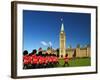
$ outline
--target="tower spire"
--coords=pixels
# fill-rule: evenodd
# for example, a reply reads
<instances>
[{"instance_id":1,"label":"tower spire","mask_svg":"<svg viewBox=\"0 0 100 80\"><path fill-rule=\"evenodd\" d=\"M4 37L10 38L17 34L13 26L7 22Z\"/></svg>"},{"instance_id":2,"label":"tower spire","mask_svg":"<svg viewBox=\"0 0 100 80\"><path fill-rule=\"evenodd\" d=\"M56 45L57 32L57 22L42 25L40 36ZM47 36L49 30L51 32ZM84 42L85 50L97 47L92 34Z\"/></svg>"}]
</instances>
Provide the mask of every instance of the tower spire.
<instances>
[{"instance_id":1,"label":"tower spire","mask_svg":"<svg viewBox=\"0 0 100 80\"><path fill-rule=\"evenodd\" d=\"M66 36L64 30L63 18L61 18L61 22L62 22L61 26L60 37L60 48L59 53L60 57L65 57L66 51Z\"/></svg>"},{"instance_id":2,"label":"tower spire","mask_svg":"<svg viewBox=\"0 0 100 80\"><path fill-rule=\"evenodd\" d=\"M62 23L61 27L61 31L65 31L64 30L63 18L61 18Z\"/></svg>"},{"instance_id":3,"label":"tower spire","mask_svg":"<svg viewBox=\"0 0 100 80\"><path fill-rule=\"evenodd\" d=\"M64 31L64 24L62 23L61 27L61 31Z\"/></svg>"}]
</instances>

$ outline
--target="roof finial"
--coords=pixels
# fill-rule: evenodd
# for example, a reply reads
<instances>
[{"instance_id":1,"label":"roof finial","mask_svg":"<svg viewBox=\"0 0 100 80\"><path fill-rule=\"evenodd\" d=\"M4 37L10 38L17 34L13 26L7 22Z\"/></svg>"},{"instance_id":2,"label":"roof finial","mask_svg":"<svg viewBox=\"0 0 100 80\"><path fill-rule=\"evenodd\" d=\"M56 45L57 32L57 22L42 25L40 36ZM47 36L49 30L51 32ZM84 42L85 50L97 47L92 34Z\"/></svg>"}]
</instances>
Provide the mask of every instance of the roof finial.
<instances>
[{"instance_id":1,"label":"roof finial","mask_svg":"<svg viewBox=\"0 0 100 80\"><path fill-rule=\"evenodd\" d=\"M61 21L63 21L63 18L61 18Z\"/></svg>"}]
</instances>

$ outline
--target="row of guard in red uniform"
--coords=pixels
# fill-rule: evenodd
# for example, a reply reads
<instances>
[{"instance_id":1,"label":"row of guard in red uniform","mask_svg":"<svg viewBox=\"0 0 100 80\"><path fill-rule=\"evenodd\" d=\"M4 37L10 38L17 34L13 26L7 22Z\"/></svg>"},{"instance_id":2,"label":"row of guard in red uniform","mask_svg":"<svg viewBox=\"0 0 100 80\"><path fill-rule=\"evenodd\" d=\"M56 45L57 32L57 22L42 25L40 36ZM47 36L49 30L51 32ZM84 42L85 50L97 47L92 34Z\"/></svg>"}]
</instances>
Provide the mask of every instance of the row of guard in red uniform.
<instances>
[{"instance_id":1,"label":"row of guard in red uniform","mask_svg":"<svg viewBox=\"0 0 100 80\"><path fill-rule=\"evenodd\" d=\"M33 50L32 53L28 54L28 52L26 49L23 53L23 69L31 69L40 68L44 68L57 67L55 66L59 65L59 61L57 56L55 54L51 54L45 53L47 54L42 54L42 53L41 49L38 53L39 54L35 54L37 53L37 50ZM65 63L64 64L65 67L65 64L68 64L69 67L68 58L69 57L65 57L64 60ZM67 54L67 56L68 56L68 55Z\"/></svg>"}]
</instances>

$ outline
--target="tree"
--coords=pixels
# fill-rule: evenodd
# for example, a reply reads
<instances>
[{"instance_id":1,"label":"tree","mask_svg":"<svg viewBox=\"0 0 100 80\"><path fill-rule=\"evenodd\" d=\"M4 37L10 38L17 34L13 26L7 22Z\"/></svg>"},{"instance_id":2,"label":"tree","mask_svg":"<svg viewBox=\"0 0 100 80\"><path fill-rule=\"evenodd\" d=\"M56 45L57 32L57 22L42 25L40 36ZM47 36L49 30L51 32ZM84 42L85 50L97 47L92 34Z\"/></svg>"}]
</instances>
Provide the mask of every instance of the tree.
<instances>
[{"instance_id":1,"label":"tree","mask_svg":"<svg viewBox=\"0 0 100 80\"><path fill-rule=\"evenodd\" d=\"M43 56L42 51L38 52L39 57L40 56Z\"/></svg>"},{"instance_id":2,"label":"tree","mask_svg":"<svg viewBox=\"0 0 100 80\"><path fill-rule=\"evenodd\" d=\"M69 48L72 48L71 44L70 46L69 44Z\"/></svg>"},{"instance_id":3,"label":"tree","mask_svg":"<svg viewBox=\"0 0 100 80\"><path fill-rule=\"evenodd\" d=\"M80 48L80 44L77 44L77 48Z\"/></svg>"},{"instance_id":4,"label":"tree","mask_svg":"<svg viewBox=\"0 0 100 80\"><path fill-rule=\"evenodd\" d=\"M90 47L90 44L85 44L87 45L83 45L82 48L85 48Z\"/></svg>"},{"instance_id":5,"label":"tree","mask_svg":"<svg viewBox=\"0 0 100 80\"><path fill-rule=\"evenodd\" d=\"M50 50L50 47L48 47L47 50Z\"/></svg>"},{"instance_id":6,"label":"tree","mask_svg":"<svg viewBox=\"0 0 100 80\"><path fill-rule=\"evenodd\" d=\"M59 57L59 48L55 51L57 51L57 57Z\"/></svg>"},{"instance_id":7,"label":"tree","mask_svg":"<svg viewBox=\"0 0 100 80\"><path fill-rule=\"evenodd\" d=\"M90 47L90 44L87 44L87 47Z\"/></svg>"},{"instance_id":8,"label":"tree","mask_svg":"<svg viewBox=\"0 0 100 80\"><path fill-rule=\"evenodd\" d=\"M76 51L75 49L73 56L74 60L76 56Z\"/></svg>"}]
</instances>

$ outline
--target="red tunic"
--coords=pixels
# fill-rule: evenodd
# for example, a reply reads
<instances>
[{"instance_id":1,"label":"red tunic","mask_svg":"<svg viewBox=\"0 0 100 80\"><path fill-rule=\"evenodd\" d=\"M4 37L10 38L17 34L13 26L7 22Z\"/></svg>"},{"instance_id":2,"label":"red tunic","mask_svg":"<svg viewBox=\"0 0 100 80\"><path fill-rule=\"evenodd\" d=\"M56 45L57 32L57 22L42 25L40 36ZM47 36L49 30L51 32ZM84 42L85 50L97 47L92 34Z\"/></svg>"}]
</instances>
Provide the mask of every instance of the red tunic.
<instances>
[{"instance_id":1,"label":"red tunic","mask_svg":"<svg viewBox=\"0 0 100 80\"><path fill-rule=\"evenodd\" d=\"M55 62L57 62L57 58L55 56L53 60Z\"/></svg>"},{"instance_id":2,"label":"red tunic","mask_svg":"<svg viewBox=\"0 0 100 80\"><path fill-rule=\"evenodd\" d=\"M34 57L32 61L32 64L38 64L39 62L38 61L38 57Z\"/></svg>"},{"instance_id":3,"label":"red tunic","mask_svg":"<svg viewBox=\"0 0 100 80\"><path fill-rule=\"evenodd\" d=\"M41 55L39 58L39 64L43 64L44 63L44 59Z\"/></svg>"},{"instance_id":4,"label":"red tunic","mask_svg":"<svg viewBox=\"0 0 100 80\"><path fill-rule=\"evenodd\" d=\"M29 63L29 59L28 55L24 55L26 56L23 56L23 62L24 64L28 64Z\"/></svg>"},{"instance_id":5,"label":"red tunic","mask_svg":"<svg viewBox=\"0 0 100 80\"><path fill-rule=\"evenodd\" d=\"M53 62L53 57L51 57L53 56L49 57L49 62Z\"/></svg>"},{"instance_id":6,"label":"red tunic","mask_svg":"<svg viewBox=\"0 0 100 80\"><path fill-rule=\"evenodd\" d=\"M65 57L64 60L66 62L68 62L69 58L68 60L68 57Z\"/></svg>"},{"instance_id":7,"label":"red tunic","mask_svg":"<svg viewBox=\"0 0 100 80\"><path fill-rule=\"evenodd\" d=\"M29 64L31 64L31 62L33 58L34 57L30 56L28 58Z\"/></svg>"},{"instance_id":8,"label":"red tunic","mask_svg":"<svg viewBox=\"0 0 100 80\"><path fill-rule=\"evenodd\" d=\"M55 56L56 62L58 62L58 58L56 57Z\"/></svg>"},{"instance_id":9,"label":"red tunic","mask_svg":"<svg viewBox=\"0 0 100 80\"><path fill-rule=\"evenodd\" d=\"M36 54L33 54L32 56L33 58L36 57Z\"/></svg>"},{"instance_id":10,"label":"red tunic","mask_svg":"<svg viewBox=\"0 0 100 80\"><path fill-rule=\"evenodd\" d=\"M47 64L49 60L48 57L45 57L44 59L44 63Z\"/></svg>"},{"instance_id":11,"label":"red tunic","mask_svg":"<svg viewBox=\"0 0 100 80\"><path fill-rule=\"evenodd\" d=\"M27 59L24 59L24 64L28 64L29 63Z\"/></svg>"},{"instance_id":12,"label":"red tunic","mask_svg":"<svg viewBox=\"0 0 100 80\"><path fill-rule=\"evenodd\" d=\"M23 60L26 59L28 59L28 55L24 55L26 56L23 56Z\"/></svg>"}]
</instances>

